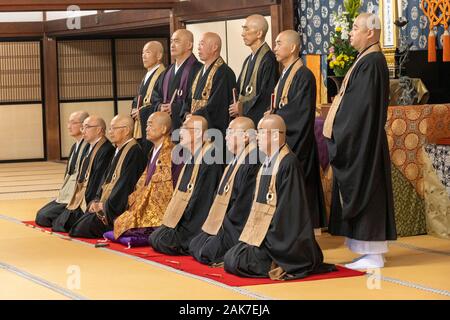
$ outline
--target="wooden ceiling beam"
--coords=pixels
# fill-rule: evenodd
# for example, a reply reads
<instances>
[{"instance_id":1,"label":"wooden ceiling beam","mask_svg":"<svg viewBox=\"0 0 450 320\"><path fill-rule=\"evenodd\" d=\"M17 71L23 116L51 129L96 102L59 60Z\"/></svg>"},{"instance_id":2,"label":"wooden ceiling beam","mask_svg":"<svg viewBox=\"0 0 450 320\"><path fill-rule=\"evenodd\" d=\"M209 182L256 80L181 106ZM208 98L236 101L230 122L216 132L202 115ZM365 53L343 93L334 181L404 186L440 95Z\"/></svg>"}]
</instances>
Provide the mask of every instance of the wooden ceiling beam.
<instances>
[{"instance_id":1,"label":"wooden ceiling beam","mask_svg":"<svg viewBox=\"0 0 450 320\"><path fill-rule=\"evenodd\" d=\"M77 5L82 10L104 10L137 9L171 9L181 1L179 0L135 0L131 1L115 0L42 0L38 1L32 0L0 0L0 11L53 11L51 10L65 11L70 5Z\"/></svg>"}]
</instances>

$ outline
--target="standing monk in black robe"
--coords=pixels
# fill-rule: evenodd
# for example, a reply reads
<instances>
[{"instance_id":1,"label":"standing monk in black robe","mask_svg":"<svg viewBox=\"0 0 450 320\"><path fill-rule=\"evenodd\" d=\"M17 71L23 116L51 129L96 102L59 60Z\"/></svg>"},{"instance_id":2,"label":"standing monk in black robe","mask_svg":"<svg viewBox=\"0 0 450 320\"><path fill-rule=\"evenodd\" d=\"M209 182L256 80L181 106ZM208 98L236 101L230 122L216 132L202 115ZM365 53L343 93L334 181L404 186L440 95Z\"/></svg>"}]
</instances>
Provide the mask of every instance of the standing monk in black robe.
<instances>
[{"instance_id":1,"label":"standing monk in black robe","mask_svg":"<svg viewBox=\"0 0 450 320\"><path fill-rule=\"evenodd\" d=\"M204 62L204 65L197 74L195 78L188 99L184 102L182 113L185 118L191 115L199 115L203 117L207 120L209 129L217 129L222 133L222 137L225 136L225 131L228 126L230 118L228 109L233 100L233 91L236 87L236 80L235 75L231 68L226 64L220 55L221 49L221 39L217 34L208 32L202 35L198 47L198 53L200 60Z\"/></svg>"},{"instance_id":2,"label":"standing monk in black robe","mask_svg":"<svg viewBox=\"0 0 450 320\"><path fill-rule=\"evenodd\" d=\"M279 66L272 51L269 46L265 41L265 39L268 29L268 24L265 18L261 15L252 15L247 17L243 26L242 37L246 46L250 47L252 53L245 60L238 80L239 98L237 102L231 105L229 111L231 117L244 116L251 118L256 125L270 105L271 101L271 95L275 87L279 74L278 70Z\"/></svg>"},{"instance_id":3,"label":"standing monk in black robe","mask_svg":"<svg viewBox=\"0 0 450 320\"><path fill-rule=\"evenodd\" d=\"M334 235L345 236L347 245L351 251L364 255L345 267L355 269L380 268L384 266L383 253L388 251L387 240L396 240L396 234L391 175L390 159L385 128L389 98L389 75L386 61L379 45L380 31L380 20L376 15L364 13L356 18L350 36L351 45L360 52L357 59L345 77L339 94L335 97L325 122L323 132L328 144L330 162L334 175L329 232Z\"/></svg>"},{"instance_id":4,"label":"standing monk in black robe","mask_svg":"<svg viewBox=\"0 0 450 320\"><path fill-rule=\"evenodd\" d=\"M147 119L153 111L152 102L152 93L159 79L165 68L162 62L164 55L164 49L161 43L157 41L150 41L143 46L142 58L143 64L147 72L142 81L138 91L138 96L134 98L131 111L131 115L135 122L133 136L139 143L145 156L147 156L151 147L151 143L146 138L146 127Z\"/></svg>"},{"instance_id":5,"label":"standing monk in black robe","mask_svg":"<svg viewBox=\"0 0 450 320\"><path fill-rule=\"evenodd\" d=\"M171 200L164 214L162 225L151 234L149 238L149 243L156 251L171 255L185 255L189 254L189 245L191 240L199 233L208 213L214 198L214 194L220 180L223 170L223 165L215 163L207 164L212 162L208 157L215 156L210 152L214 149L211 144L204 141L205 133L208 128L207 120L200 116L194 115L184 122L180 132L181 138L179 147L185 148L189 158L181 171L178 182Z\"/></svg>"},{"instance_id":6,"label":"standing monk in black robe","mask_svg":"<svg viewBox=\"0 0 450 320\"><path fill-rule=\"evenodd\" d=\"M110 164L103 177L101 186L98 190L95 199L88 204L87 210L84 214L72 227L69 232L69 236L73 237L94 238L101 238L105 232L113 229L114 221L119 215L125 211L128 203L128 197L134 190L136 184L145 167L145 159L140 146L134 138L132 138L134 122L130 116L122 115L117 115L111 121L109 132L111 141L116 147L115 154Z\"/></svg>"},{"instance_id":7,"label":"standing monk in black robe","mask_svg":"<svg viewBox=\"0 0 450 320\"><path fill-rule=\"evenodd\" d=\"M226 253L224 259L224 267L227 272L246 277L269 277L275 280L284 280L302 278L312 274L332 271L336 270L334 265L323 264L323 254L315 239L309 205L307 198L304 174L295 154L291 152L286 142L286 127L282 118L277 115L266 115L258 125L258 146L267 156L257 175L255 194L250 214L237 244Z\"/></svg>"},{"instance_id":8,"label":"standing monk in black robe","mask_svg":"<svg viewBox=\"0 0 450 320\"><path fill-rule=\"evenodd\" d=\"M204 264L221 263L226 252L237 243L251 208L256 180L256 176L260 166L255 134L255 126L252 120L246 117L239 117L230 122L227 132L226 140L227 148L235 157L225 170L212 206L207 219L203 225L202 232L193 239L190 244L190 253L195 259Z\"/></svg>"},{"instance_id":9,"label":"standing monk in black robe","mask_svg":"<svg viewBox=\"0 0 450 320\"><path fill-rule=\"evenodd\" d=\"M182 107L189 94L194 79L202 65L192 53L193 47L193 34L189 30L183 29L179 29L172 34L170 47L171 56L176 62L167 68L161 76L153 92L152 99L152 107L155 111L159 110L170 114L172 119L172 130L179 129L182 123L181 113Z\"/></svg>"},{"instance_id":10,"label":"standing monk in black robe","mask_svg":"<svg viewBox=\"0 0 450 320\"><path fill-rule=\"evenodd\" d=\"M83 151L87 143L83 139L81 130L83 122L89 115L87 112L81 111L70 114L67 126L70 136L74 138L76 141L72 146L70 150L69 157L65 172L63 185L61 187L57 198L47 204L37 212L36 218L35 220L38 225L45 227L51 227L53 220L57 218L62 213L74 194L75 190L77 177L83 156Z\"/></svg>"},{"instance_id":11,"label":"standing monk in black robe","mask_svg":"<svg viewBox=\"0 0 450 320\"><path fill-rule=\"evenodd\" d=\"M293 30L286 30L279 34L276 40L275 53L277 60L283 65L284 69L274 92L275 97L272 112L282 117L287 127L286 137L288 146L297 157L302 167L305 177L306 191L312 215L312 221L314 228L326 227L326 210L320 174L320 166L317 145L314 132L316 103L316 84L314 75L302 62L299 56L301 44L299 34Z\"/></svg>"},{"instance_id":12,"label":"standing monk in black robe","mask_svg":"<svg viewBox=\"0 0 450 320\"><path fill-rule=\"evenodd\" d=\"M75 191L72 197L62 213L52 222L52 230L58 232L68 232L74 223L83 215L88 203L94 199L101 182L103 175L107 168L114 153L114 148L111 144L105 137L106 125L103 119L94 115L92 115L84 120L82 128L83 139L88 143L83 151L83 158L77 180Z\"/></svg>"}]
</instances>

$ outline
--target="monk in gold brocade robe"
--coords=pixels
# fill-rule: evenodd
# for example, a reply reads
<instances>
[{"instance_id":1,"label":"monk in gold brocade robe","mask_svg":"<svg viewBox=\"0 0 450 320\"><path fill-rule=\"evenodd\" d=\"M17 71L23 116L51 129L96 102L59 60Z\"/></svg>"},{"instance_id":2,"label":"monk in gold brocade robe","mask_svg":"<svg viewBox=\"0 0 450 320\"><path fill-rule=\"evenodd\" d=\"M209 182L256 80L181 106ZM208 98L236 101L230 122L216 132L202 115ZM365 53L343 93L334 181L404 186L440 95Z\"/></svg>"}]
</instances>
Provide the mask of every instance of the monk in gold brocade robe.
<instances>
[{"instance_id":1,"label":"monk in gold brocade robe","mask_svg":"<svg viewBox=\"0 0 450 320\"><path fill-rule=\"evenodd\" d=\"M180 172L182 165L177 165L172 162L172 152L174 145L171 141L170 133L171 131L171 119L168 113L164 112L155 112L148 118L146 133L148 140L152 142L154 146L151 152L151 156L144 172L137 183L135 191L128 197L128 209L115 220L114 225L114 230L105 233L104 237L109 240L133 247L140 246L147 246L150 233L157 227L161 225L163 215L170 200Z\"/></svg>"}]
</instances>

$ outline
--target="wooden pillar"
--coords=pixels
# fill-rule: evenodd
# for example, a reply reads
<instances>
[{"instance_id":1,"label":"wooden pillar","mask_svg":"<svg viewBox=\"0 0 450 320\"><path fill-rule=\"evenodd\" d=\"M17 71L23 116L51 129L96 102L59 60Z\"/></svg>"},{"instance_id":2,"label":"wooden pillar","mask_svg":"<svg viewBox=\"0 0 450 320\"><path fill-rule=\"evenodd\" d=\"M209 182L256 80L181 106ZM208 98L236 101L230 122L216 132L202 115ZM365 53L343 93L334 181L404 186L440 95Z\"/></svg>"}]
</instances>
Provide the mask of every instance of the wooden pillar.
<instances>
[{"instance_id":1,"label":"wooden pillar","mask_svg":"<svg viewBox=\"0 0 450 320\"><path fill-rule=\"evenodd\" d=\"M44 33L43 42L43 59L44 81L43 85L44 87L44 99L45 121L45 128L46 150L47 160L51 161L54 160L60 160L61 157L60 152L60 146L59 113L57 71L57 53L56 40L48 37Z\"/></svg>"},{"instance_id":2,"label":"wooden pillar","mask_svg":"<svg viewBox=\"0 0 450 320\"><path fill-rule=\"evenodd\" d=\"M171 10L170 15L170 19L169 17L170 23L170 35L172 35L176 30L185 28L185 24L179 19L179 17L174 14L174 10Z\"/></svg>"}]
</instances>

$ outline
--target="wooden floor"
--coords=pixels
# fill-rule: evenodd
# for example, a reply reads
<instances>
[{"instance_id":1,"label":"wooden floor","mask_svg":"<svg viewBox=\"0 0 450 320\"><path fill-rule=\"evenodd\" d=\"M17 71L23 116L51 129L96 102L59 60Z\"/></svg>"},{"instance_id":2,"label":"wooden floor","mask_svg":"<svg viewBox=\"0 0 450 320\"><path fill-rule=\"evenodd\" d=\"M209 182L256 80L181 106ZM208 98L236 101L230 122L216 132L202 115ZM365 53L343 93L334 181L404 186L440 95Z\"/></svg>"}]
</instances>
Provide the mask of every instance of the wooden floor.
<instances>
[{"instance_id":1,"label":"wooden floor","mask_svg":"<svg viewBox=\"0 0 450 320\"><path fill-rule=\"evenodd\" d=\"M0 164L0 299L205 299L379 299L450 299L450 240L426 236L407 237L391 243L386 266L375 275L351 278L325 280L240 287L231 287L209 280L191 276L161 265L75 241L68 241L54 235L30 228L19 222L23 220L33 220L37 210L51 199L59 185L57 179L64 174L64 165L54 163L40 163L36 166L29 164ZM317 237L327 262L341 264L349 261L356 257L343 246L343 239L325 233ZM45 193L45 197L38 196Z\"/></svg>"}]
</instances>

